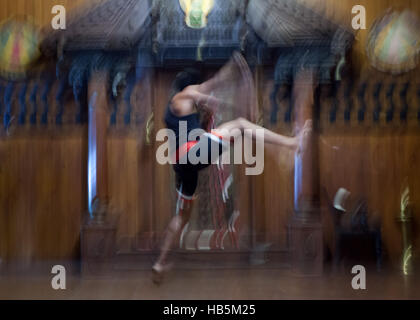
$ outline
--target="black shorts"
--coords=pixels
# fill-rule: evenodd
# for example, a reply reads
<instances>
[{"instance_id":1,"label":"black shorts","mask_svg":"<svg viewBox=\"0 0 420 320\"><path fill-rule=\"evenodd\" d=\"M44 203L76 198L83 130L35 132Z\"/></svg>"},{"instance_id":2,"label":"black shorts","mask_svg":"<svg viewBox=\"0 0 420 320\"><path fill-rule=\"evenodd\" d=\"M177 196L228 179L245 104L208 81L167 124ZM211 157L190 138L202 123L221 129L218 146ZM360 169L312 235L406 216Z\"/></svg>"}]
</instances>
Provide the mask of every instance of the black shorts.
<instances>
[{"instance_id":1,"label":"black shorts","mask_svg":"<svg viewBox=\"0 0 420 320\"><path fill-rule=\"evenodd\" d=\"M196 190L198 181L198 172L203 169L209 166L216 159L220 157L224 151L227 144L219 137L213 134L207 133L205 135L214 141L217 141L218 145L217 149L212 148L211 143L208 144L207 157L207 163L202 163L194 164L189 162L189 160L184 164L177 163L173 165L174 170L176 174L176 188L178 192L187 198L191 198L194 194ZM199 152L197 152L197 156L199 156ZM216 149L217 154L214 154Z\"/></svg>"}]
</instances>

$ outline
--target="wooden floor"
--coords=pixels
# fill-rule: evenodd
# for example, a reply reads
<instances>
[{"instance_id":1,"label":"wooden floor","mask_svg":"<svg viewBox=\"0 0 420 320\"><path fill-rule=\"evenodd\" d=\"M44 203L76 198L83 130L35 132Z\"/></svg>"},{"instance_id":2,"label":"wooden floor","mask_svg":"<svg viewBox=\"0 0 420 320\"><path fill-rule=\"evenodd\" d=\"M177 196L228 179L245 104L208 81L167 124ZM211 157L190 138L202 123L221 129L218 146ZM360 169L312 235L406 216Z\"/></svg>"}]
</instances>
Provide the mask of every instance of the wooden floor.
<instances>
[{"instance_id":1,"label":"wooden floor","mask_svg":"<svg viewBox=\"0 0 420 320\"><path fill-rule=\"evenodd\" d=\"M367 290L353 290L351 286L352 274L325 274L320 277L303 277L292 274L291 270L277 269L247 269L213 270L175 270L171 272L161 286L156 286L152 283L149 271L144 270L117 272L111 276L99 278L83 278L79 275L67 275L67 290L56 291L52 289L51 284L52 275L39 273L35 274L1 274L0 279L0 299L154 299L283 299L420 299L420 277L416 276L403 277L400 273L371 273L367 269Z\"/></svg>"}]
</instances>

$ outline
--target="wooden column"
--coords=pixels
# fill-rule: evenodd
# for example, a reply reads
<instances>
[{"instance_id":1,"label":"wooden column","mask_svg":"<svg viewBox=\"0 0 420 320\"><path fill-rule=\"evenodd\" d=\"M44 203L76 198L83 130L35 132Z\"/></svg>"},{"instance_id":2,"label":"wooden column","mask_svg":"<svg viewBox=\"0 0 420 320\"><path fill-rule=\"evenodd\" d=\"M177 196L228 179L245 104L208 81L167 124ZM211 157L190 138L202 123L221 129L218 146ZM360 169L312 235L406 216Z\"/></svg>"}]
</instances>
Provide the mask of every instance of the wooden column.
<instances>
[{"instance_id":1,"label":"wooden column","mask_svg":"<svg viewBox=\"0 0 420 320\"><path fill-rule=\"evenodd\" d=\"M107 74L103 73L94 73L90 80L88 90L88 97L89 101L88 110L89 131L88 136L88 197L89 213L81 233L82 259L82 270L83 274L94 275L103 273L112 270L112 263L115 252L116 232L116 223L110 219L114 217L108 215L108 205L109 201L108 190L108 180L107 171L108 167L107 158L107 131L109 115L108 102L107 95L108 89L107 85L108 81Z\"/></svg>"},{"instance_id":2,"label":"wooden column","mask_svg":"<svg viewBox=\"0 0 420 320\"><path fill-rule=\"evenodd\" d=\"M295 157L295 175L294 214L291 225L292 255L292 268L297 273L307 275L317 275L322 273L323 259L323 248L322 227L320 219L319 184L318 142L316 123L312 123L314 127L309 137L306 147L301 153L297 153ZM296 126L301 129L307 120L314 119L314 74L309 71L301 71L296 77L293 89L293 94Z\"/></svg>"},{"instance_id":3,"label":"wooden column","mask_svg":"<svg viewBox=\"0 0 420 320\"><path fill-rule=\"evenodd\" d=\"M88 100L89 98L88 113L89 128L88 137L88 199L89 211L94 222L101 223L105 221L105 210L108 204L108 200L107 147L108 102L107 95L107 76L103 73L96 73L91 78L88 89Z\"/></svg>"}]
</instances>

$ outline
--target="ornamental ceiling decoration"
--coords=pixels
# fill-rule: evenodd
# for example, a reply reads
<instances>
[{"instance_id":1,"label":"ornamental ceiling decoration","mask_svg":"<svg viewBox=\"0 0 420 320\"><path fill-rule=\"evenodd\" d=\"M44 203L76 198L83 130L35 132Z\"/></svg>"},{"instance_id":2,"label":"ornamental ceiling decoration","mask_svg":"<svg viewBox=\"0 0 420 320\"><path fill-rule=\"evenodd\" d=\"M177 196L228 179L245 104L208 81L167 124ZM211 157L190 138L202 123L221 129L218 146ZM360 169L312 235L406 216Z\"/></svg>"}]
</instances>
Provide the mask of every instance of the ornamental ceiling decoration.
<instances>
[{"instance_id":1,"label":"ornamental ceiling decoration","mask_svg":"<svg viewBox=\"0 0 420 320\"><path fill-rule=\"evenodd\" d=\"M140 47L152 51L164 61L168 55L177 59L183 59L181 49L190 57L189 49L203 48L201 56L224 59L228 58L223 50L227 48L243 49L247 43L252 47L262 40L267 48L278 48L302 46L330 46L337 32L353 40L353 33L345 28L332 22L325 16L291 0L229 0L106 0L98 3L90 8L68 18L67 29L63 31L48 30L48 35L41 48L54 54L61 45L65 51L96 50L131 50ZM196 51L192 56L197 57Z\"/></svg>"},{"instance_id":2,"label":"ornamental ceiling decoration","mask_svg":"<svg viewBox=\"0 0 420 320\"><path fill-rule=\"evenodd\" d=\"M51 27L46 31L49 35L42 45L43 51L50 53L55 53L57 49L58 44L63 41L64 50L126 50L134 47L145 30L144 26L150 15L150 9L148 1L140 0L110 0L100 2L93 7L82 13L68 19L68 25L66 30L52 30Z\"/></svg>"},{"instance_id":3,"label":"ornamental ceiling decoration","mask_svg":"<svg viewBox=\"0 0 420 320\"><path fill-rule=\"evenodd\" d=\"M335 24L323 15L308 8L294 0L249 0L247 11L247 20L256 32L270 47L279 46L287 47L299 45L316 45L330 42L335 32L344 28ZM349 29L346 33L352 33Z\"/></svg>"},{"instance_id":4,"label":"ornamental ceiling decoration","mask_svg":"<svg viewBox=\"0 0 420 320\"><path fill-rule=\"evenodd\" d=\"M181 7L185 14L185 23L191 28L201 29L207 26L207 17L210 12L214 6L214 0L179 0Z\"/></svg>"}]
</instances>

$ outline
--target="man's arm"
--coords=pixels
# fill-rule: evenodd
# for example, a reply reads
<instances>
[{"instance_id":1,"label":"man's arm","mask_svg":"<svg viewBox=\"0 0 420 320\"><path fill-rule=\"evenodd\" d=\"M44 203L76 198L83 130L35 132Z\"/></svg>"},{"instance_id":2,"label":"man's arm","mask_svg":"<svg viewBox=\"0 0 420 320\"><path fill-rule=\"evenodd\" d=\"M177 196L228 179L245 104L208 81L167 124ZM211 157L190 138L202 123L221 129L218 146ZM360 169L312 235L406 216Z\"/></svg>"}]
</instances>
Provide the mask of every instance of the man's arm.
<instances>
[{"instance_id":1,"label":"man's arm","mask_svg":"<svg viewBox=\"0 0 420 320\"><path fill-rule=\"evenodd\" d=\"M215 97L210 95L204 94L199 91L198 90L198 86L190 86L190 87L176 95L173 100L176 104L176 99L189 99L194 101L198 109L207 106L211 109L214 110L220 105L221 101Z\"/></svg>"},{"instance_id":2,"label":"man's arm","mask_svg":"<svg viewBox=\"0 0 420 320\"><path fill-rule=\"evenodd\" d=\"M218 87L224 86L227 81L228 83L229 79L231 79L233 74L235 70L234 69L238 67L236 62L234 58L232 58L229 62L220 69L212 78L205 82L197 86L197 91L201 92L200 93L208 95Z\"/></svg>"}]
</instances>

